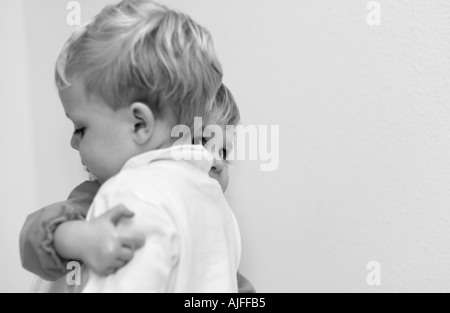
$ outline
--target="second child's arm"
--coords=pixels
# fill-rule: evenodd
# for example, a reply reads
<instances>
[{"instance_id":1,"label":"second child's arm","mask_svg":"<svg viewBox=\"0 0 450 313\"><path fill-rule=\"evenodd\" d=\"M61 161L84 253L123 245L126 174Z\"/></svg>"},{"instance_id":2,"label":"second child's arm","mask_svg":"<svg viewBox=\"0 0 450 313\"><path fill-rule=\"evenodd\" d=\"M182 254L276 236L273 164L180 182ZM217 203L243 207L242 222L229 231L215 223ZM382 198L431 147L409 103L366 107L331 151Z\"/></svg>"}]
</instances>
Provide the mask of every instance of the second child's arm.
<instances>
[{"instance_id":1,"label":"second child's arm","mask_svg":"<svg viewBox=\"0 0 450 313\"><path fill-rule=\"evenodd\" d=\"M62 258L73 260L80 260L97 274L106 276L111 274L129 262L133 257L135 251L143 247L145 243L145 237L139 235L123 233L118 230L117 225L122 218L128 219L134 217L134 213L130 212L123 205L118 207L89 222L83 221L73 221L62 224L56 229L54 243L55 249Z\"/></svg>"},{"instance_id":2,"label":"second child's arm","mask_svg":"<svg viewBox=\"0 0 450 313\"><path fill-rule=\"evenodd\" d=\"M67 274L66 265L70 260L77 260L85 263L99 274L106 275L122 266L133 257L135 250L140 248L144 243L143 236L129 236L120 232L113 226L122 218L131 218L134 214L120 206L88 224L85 220L87 213L100 186L97 182L88 181L78 186L71 194L68 200L48 206L30 215L24 225L20 237L20 250L23 267L47 281L55 281Z\"/></svg>"},{"instance_id":3,"label":"second child's arm","mask_svg":"<svg viewBox=\"0 0 450 313\"><path fill-rule=\"evenodd\" d=\"M35 274L48 281L54 281L62 277L66 272L65 264L67 260L60 257L54 248L54 232L58 226L68 221L79 220L84 220L91 204L100 187L100 183L93 181L87 181L78 186L70 195L68 200L48 206L28 216L20 234L20 251L23 268Z\"/></svg>"}]
</instances>

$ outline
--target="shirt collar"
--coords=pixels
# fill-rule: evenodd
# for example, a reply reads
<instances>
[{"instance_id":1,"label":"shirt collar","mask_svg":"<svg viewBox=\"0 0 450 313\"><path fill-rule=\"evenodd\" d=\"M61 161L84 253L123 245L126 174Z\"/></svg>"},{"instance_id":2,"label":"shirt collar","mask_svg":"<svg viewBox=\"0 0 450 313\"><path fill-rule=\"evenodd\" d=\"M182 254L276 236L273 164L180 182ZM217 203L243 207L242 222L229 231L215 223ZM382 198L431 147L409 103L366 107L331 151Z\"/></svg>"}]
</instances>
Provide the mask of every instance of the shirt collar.
<instances>
[{"instance_id":1,"label":"shirt collar","mask_svg":"<svg viewBox=\"0 0 450 313\"><path fill-rule=\"evenodd\" d=\"M165 160L168 161L182 161L187 162L207 173L211 170L214 160L213 156L201 145L181 145L177 146L174 146L170 148L151 151L133 157L126 162L122 169L122 170L127 169L141 167L157 161Z\"/></svg>"}]
</instances>

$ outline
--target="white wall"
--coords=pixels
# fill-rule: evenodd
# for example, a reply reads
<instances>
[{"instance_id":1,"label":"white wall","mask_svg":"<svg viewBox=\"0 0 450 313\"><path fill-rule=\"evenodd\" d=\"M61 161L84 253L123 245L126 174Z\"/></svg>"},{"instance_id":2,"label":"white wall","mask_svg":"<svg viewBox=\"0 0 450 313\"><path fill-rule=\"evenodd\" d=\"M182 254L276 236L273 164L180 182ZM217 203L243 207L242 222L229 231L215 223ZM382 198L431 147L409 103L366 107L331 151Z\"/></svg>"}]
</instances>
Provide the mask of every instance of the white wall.
<instances>
[{"instance_id":1,"label":"white wall","mask_svg":"<svg viewBox=\"0 0 450 313\"><path fill-rule=\"evenodd\" d=\"M226 72L225 81L233 91L240 105L245 124L280 125L280 169L271 173L260 172L258 162L237 162L232 171L232 183L228 196L241 224L244 243L242 270L261 292L346 291L373 292L450 291L450 210L450 105L450 42L448 38L450 7L447 0L381 1L382 26L370 27L366 23L368 1L342 0L338 1L192 0L167 0L162 2L185 11L212 31ZM17 0L1 0L0 11L6 18L1 27L2 39L22 40L18 45L28 48L29 67L13 72L26 56L16 50L11 61L1 61L8 74L23 77L12 79L2 74L1 115L11 116L13 109L4 105L17 95L25 106L32 106L33 122L13 124L30 143L32 137L35 144L5 149L9 156L14 149L34 149L34 154L27 153L27 162L7 157L14 164L31 164L20 172L11 172L12 166L5 166L2 146L2 164L10 181L27 176L25 188L2 187L2 199L7 193L6 219L16 221L16 226L2 228L2 243L11 259L1 261L1 273L18 277L16 284L26 288L27 282L22 272L13 266L18 221L23 219L24 211L13 213L11 204L36 190L37 200L26 203L29 211L66 197L70 189L83 177L76 154L69 149L70 123L64 120L53 84L53 64L65 39L73 28L66 25L66 0L25 1L26 40L17 18L21 9L16 7L15 15L6 14L3 7ZM379 261L382 267L382 287L369 287L366 282L368 261ZM82 0L83 22L110 0ZM27 70L30 74L31 92L11 93L25 82ZM5 133L2 122L2 144L16 145L16 137ZM3 24L19 23L7 29L18 34L13 39ZM36 182L27 178L36 168Z\"/></svg>"},{"instance_id":2,"label":"white wall","mask_svg":"<svg viewBox=\"0 0 450 313\"><path fill-rule=\"evenodd\" d=\"M0 37L2 42L0 52L0 171L2 175L0 182L0 201L1 205L0 216L1 259L0 264L0 293L27 291L31 280L30 275L23 271L20 264L18 235L29 210L37 205L36 190L36 177L35 172L36 164L34 158L35 152L33 144L33 121L31 112L32 104L30 93L29 63L27 57L28 49L25 32L25 22L22 1L15 1L0 2Z\"/></svg>"}]
</instances>

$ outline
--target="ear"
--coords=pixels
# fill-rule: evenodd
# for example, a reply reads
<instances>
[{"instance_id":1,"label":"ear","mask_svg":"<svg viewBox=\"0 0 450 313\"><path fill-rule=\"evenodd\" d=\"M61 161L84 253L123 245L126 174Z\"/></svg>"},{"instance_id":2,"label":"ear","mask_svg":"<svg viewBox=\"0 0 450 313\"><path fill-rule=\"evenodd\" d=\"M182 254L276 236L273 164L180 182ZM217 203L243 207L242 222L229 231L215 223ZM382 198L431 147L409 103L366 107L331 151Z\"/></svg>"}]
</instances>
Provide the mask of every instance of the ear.
<instances>
[{"instance_id":1,"label":"ear","mask_svg":"<svg viewBox=\"0 0 450 313\"><path fill-rule=\"evenodd\" d=\"M134 127L133 132L134 141L139 145L143 145L149 141L153 135L155 127L155 117L151 109L146 105L140 102L136 102L131 105L129 109L132 115L133 127Z\"/></svg>"}]
</instances>

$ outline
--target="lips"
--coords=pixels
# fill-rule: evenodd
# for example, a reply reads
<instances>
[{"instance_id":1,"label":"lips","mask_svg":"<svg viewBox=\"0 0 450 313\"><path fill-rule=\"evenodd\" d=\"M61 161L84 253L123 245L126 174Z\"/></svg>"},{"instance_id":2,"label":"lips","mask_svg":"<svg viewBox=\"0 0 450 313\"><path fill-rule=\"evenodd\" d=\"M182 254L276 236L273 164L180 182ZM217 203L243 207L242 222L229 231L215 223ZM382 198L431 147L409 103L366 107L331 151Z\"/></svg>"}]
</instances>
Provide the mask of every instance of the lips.
<instances>
[{"instance_id":1,"label":"lips","mask_svg":"<svg viewBox=\"0 0 450 313\"><path fill-rule=\"evenodd\" d=\"M91 173L88 167L83 164L83 167L85 171L89 174L91 174Z\"/></svg>"},{"instance_id":2,"label":"lips","mask_svg":"<svg viewBox=\"0 0 450 313\"><path fill-rule=\"evenodd\" d=\"M84 170L87 172L89 179L89 180L93 181L97 180L97 177L93 174L92 173L87 166L83 165Z\"/></svg>"},{"instance_id":3,"label":"lips","mask_svg":"<svg viewBox=\"0 0 450 313\"><path fill-rule=\"evenodd\" d=\"M88 173L89 171L89 170L85 163L82 161L81 162L83 167Z\"/></svg>"}]
</instances>

